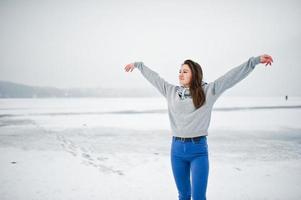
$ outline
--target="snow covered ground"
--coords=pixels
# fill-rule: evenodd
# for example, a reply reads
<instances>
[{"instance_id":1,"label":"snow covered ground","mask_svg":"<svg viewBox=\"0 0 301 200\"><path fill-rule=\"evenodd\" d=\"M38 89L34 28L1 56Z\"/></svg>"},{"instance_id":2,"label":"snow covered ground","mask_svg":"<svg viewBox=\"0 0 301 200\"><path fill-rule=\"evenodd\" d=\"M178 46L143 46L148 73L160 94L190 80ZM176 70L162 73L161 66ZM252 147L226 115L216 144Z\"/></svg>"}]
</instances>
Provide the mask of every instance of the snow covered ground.
<instances>
[{"instance_id":1,"label":"snow covered ground","mask_svg":"<svg viewBox=\"0 0 301 200\"><path fill-rule=\"evenodd\" d=\"M168 200L177 199L177 193L171 170L169 154L171 139L171 135L167 112L167 104L163 98L106 98L100 99L86 98L78 99L0 99L0 200L38 199L49 200L83 199L88 200L100 199L105 200ZM210 167L207 195L208 199L217 200L258 200L262 199L269 200L301 200L301 98L289 98L287 102L282 98L221 97L216 103L212 116L208 139Z\"/></svg>"}]
</instances>

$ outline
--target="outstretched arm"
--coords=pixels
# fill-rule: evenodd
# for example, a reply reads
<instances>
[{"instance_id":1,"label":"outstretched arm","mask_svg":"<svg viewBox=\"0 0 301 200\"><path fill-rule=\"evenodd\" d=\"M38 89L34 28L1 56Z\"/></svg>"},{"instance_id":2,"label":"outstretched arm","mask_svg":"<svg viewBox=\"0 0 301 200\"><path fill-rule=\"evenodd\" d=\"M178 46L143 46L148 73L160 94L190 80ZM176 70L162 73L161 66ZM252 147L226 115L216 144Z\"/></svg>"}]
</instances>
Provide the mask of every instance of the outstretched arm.
<instances>
[{"instance_id":1,"label":"outstretched arm","mask_svg":"<svg viewBox=\"0 0 301 200\"><path fill-rule=\"evenodd\" d=\"M149 67L145 66L143 62L135 62L133 63L127 64L125 67L125 71L128 72L132 72L134 68L138 68L141 72L144 77L155 87L157 88L162 95L166 97L168 92L171 88L173 85L164 80L162 77L160 77L158 73L150 69Z\"/></svg>"},{"instance_id":2,"label":"outstretched arm","mask_svg":"<svg viewBox=\"0 0 301 200\"><path fill-rule=\"evenodd\" d=\"M222 76L217 79L213 82L211 83L212 85L212 89L213 95L219 96L220 95L226 90L230 88L250 74L254 69L257 64L262 63L266 64L266 66L270 65L273 61L272 57L268 55L264 54L264 55L249 58L248 61L247 61L236 67L232 69Z\"/></svg>"}]
</instances>

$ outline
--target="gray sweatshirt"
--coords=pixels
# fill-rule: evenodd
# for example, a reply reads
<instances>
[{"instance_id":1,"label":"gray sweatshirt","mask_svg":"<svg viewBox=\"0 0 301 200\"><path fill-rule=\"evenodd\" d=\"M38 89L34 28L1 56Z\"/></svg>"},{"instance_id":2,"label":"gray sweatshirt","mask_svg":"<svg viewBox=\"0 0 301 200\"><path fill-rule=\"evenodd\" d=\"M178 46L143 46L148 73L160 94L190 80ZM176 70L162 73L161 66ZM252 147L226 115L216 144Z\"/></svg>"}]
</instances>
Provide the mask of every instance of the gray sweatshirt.
<instances>
[{"instance_id":1,"label":"gray sweatshirt","mask_svg":"<svg viewBox=\"0 0 301 200\"><path fill-rule=\"evenodd\" d=\"M225 74L214 81L209 83L203 82L202 86L206 96L206 101L204 105L197 109L195 108L188 88L171 84L160 77L158 73L145 66L143 62L134 62L134 66L139 69L142 74L153 86L157 88L162 95L166 98L168 107L168 112L172 134L173 136L184 137L193 137L205 135L208 135L208 130L210 122L213 106L219 96L226 90L230 88L243 79L252 72L256 65L260 63L260 56L249 58L247 61L229 71Z\"/></svg>"}]
</instances>

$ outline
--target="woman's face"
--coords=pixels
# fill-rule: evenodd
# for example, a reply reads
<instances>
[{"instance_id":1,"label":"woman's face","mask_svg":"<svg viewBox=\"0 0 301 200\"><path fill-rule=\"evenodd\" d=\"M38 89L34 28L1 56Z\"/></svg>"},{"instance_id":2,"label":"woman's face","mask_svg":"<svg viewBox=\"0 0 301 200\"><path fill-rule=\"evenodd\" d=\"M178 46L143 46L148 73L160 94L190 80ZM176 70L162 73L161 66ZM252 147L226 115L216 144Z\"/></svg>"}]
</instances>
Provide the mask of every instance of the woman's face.
<instances>
[{"instance_id":1,"label":"woman's face","mask_svg":"<svg viewBox=\"0 0 301 200\"><path fill-rule=\"evenodd\" d=\"M188 65L187 64L183 64L180 69L179 72L179 81L181 85L185 87L189 87L190 85L190 84L192 77L192 73Z\"/></svg>"}]
</instances>

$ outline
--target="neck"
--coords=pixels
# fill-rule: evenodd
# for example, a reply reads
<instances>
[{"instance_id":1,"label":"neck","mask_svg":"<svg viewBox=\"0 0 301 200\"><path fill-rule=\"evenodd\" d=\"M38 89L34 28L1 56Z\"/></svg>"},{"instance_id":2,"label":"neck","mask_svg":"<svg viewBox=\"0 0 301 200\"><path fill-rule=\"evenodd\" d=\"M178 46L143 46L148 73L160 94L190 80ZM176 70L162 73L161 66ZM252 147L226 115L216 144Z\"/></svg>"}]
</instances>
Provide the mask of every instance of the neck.
<instances>
[{"instance_id":1,"label":"neck","mask_svg":"<svg viewBox=\"0 0 301 200\"><path fill-rule=\"evenodd\" d=\"M182 87L187 88L189 89L189 85L185 85L187 84L183 85L182 86Z\"/></svg>"}]
</instances>

